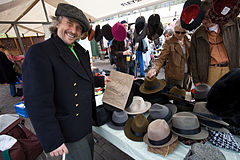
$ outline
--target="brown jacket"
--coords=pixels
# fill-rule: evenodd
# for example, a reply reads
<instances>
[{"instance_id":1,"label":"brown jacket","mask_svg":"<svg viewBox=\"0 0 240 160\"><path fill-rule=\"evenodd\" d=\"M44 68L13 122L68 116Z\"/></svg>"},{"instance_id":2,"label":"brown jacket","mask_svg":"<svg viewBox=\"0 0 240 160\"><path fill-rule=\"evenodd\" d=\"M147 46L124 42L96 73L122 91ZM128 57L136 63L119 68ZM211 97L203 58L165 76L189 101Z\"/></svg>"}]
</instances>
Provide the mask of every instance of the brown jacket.
<instances>
[{"instance_id":1,"label":"brown jacket","mask_svg":"<svg viewBox=\"0 0 240 160\"><path fill-rule=\"evenodd\" d=\"M165 69L165 78L167 81L169 77L170 78L176 80L184 80L185 63L187 60L188 68L188 73L190 73L189 70L189 56L190 40L186 35L184 38L184 42L186 50L186 57L185 57L181 47L178 42L177 38L173 35L172 37L166 40L161 53L155 63L154 67L157 71L157 75L158 74L165 61L167 60L166 66Z\"/></svg>"}]
</instances>

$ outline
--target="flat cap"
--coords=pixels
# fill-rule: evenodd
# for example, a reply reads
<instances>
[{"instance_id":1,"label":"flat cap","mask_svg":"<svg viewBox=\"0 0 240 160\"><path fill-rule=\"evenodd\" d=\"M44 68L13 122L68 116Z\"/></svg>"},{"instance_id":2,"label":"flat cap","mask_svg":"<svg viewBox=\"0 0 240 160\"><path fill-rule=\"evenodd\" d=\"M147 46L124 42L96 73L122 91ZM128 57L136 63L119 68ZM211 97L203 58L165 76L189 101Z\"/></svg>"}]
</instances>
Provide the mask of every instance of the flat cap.
<instances>
[{"instance_id":1,"label":"flat cap","mask_svg":"<svg viewBox=\"0 0 240 160\"><path fill-rule=\"evenodd\" d=\"M55 12L55 16L63 16L76 21L82 26L83 30L82 32L85 32L89 30L90 29L90 25L88 20L87 18L81 10L74 6L69 4L59 3Z\"/></svg>"}]
</instances>

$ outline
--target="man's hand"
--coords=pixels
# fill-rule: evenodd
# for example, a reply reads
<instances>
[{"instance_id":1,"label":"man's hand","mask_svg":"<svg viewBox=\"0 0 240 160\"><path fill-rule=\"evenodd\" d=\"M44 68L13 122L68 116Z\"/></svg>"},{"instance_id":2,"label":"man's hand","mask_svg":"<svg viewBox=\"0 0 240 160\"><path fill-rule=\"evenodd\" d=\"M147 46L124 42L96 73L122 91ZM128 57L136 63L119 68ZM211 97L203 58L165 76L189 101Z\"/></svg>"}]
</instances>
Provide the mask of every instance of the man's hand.
<instances>
[{"instance_id":1,"label":"man's hand","mask_svg":"<svg viewBox=\"0 0 240 160\"><path fill-rule=\"evenodd\" d=\"M65 144L63 143L61 146L51 152L50 151L50 156L55 157L53 156L58 156L63 155L63 151L64 152L67 154L68 154L68 150Z\"/></svg>"},{"instance_id":2,"label":"man's hand","mask_svg":"<svg viewBox=\"0 0 240 160\"><path fill-rule=\"evenodd\" d=\"M201 84L200 82L196 83L194 85L195 87Z\"/></svg>"},{"instance_id":3,"label":"man's hand","mask_svg":"<svg viewBox=\"0 0 240 160\"><path fill-rule=\"evenodd\" d=\"M135 53L132 57L132 61L135 61L136 57Z\"/></svg>"},{"instance_id":4,"label":"man's hand","mask_svg":"<svg viewBox=\"0 0 240 160\"><path fill-rule=\"evenodd\" d=\"M127 50L123 52L123 55L129 55L133 52L129 51L131 50Z\"/></svg>"},{"instance_id":5,"label":"man's hand","mask_svg":"<svg viewBox=\"0 0 240 160\"><path fill-rule=\"evenodd\" d=\"M156 75L156 69L153 68L149 70L148 73L148 77L150 78L155 75Z\"/></svg>"},{"instance_id":6,"label":"man's hand","mask_svg":"<svg viewBox=\"0 0 240 160\"><path fill-rule=\"evenodd\" d=\"M105 76L104 79L105 86L108 82L111 82L110 76Z\"/></svg>"}]
</instances>

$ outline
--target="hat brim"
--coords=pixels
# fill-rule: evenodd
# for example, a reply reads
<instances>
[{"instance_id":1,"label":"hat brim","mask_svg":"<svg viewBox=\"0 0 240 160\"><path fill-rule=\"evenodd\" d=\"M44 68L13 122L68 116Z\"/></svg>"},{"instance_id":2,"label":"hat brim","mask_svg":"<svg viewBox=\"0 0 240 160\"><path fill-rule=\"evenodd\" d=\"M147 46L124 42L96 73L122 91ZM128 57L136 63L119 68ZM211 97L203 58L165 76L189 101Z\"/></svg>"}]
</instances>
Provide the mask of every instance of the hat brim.
<instances>
[{"instance_id":1,"label":"hat brim","mask_svg":"<svg viewBox=\"0 0 240 160\"><path fill-rule=\"evenodd\" d=\"M134 135L131 131L131 124L133 120L133 116L132 118L129 118L126 123L124 127L124 132L125 136L131 140L139 142L143 142L143 137L138 137Z\"/></svg>"},{"instance_id":2,"label":"hat brim","mask_svg":"<svg viewBox=\"0 0 240 160\"><path fill-rule=\"evenodd\" d=\"M205 124L200 122L201 125L207 127L216 131L217 131L225 133L229 133L231 132L227 129L223 127L219 128L217 128L205 125Z\"/></svg>"},{"instance_id":3,"label":"hat brim","mask_svg":"<svg viewBox=\"0 0 240 160\"><path fill-rule=\"evenodd\" d=\"M207 138L209 134L207 130L206 131L204 127L201 127L201 129L200 133L192 135L188 135L182 134L175 132L172 128L172 124L173 123L169 124L169 128L170 127L172 132L177 135L182 137L195 140L199 140L206 139Z\"/></svg>"},{"instance_id":4,"label":"hat brim","mask_svg":"<svg viewBox=\"0 0 240 160\"><path fill-rule=\"evenodd\" d=\"M118 126L114 125L111 121L107 123L108 127L112 128L110 129L119 130L123 130L124 128L124 126Z\"/></svg>"},{"instance_id":5,"label":"hat brim","mask_svg":"<svg viewBox=\"0 0 240 160\"><path fill-rule=\"evenodd\" d=\"M226 126L229 126L229 124L221 120L217 120L206 117L197 113L198 112L192 112L200 118L204 120L204 119L207 120L212 121L219 124Z\"/></svg>"},{"instance_id":6,"label":"hat brim","mask_svg":"<svg viewBox=\"0 0 240 160\"><path fill-rule=\"evenodd\" d=\"M174 134L172 134L172 138L165 144L161 145L156 146L158 145L153 145L149 142L148 137L148 136L146 133L144 137L143 136L143 141L149 146L155 148L159 148L168 146L175 142L178 138L178 136Z\"/></svg>"},{"instance_id":7,"label":"hat brim","mask_svg":"<svg viewBox=\"0 0 240 160\"><path fill-rule=\"evenodd\" d=\"M161 85L157 88L153 90L147 90L144 88L145 82L143 82L139 88L139 91L144 94L151 94L156 93L162 90L163 90L166 85L166 82L163 80L158 80L160 84Z\"/></svg>"},{"instance_id":8,"label":"hat brim","mask_svg":"<svg viewBox=\"0 0 240 160\"><path fill-rule=\"evenodd\" d=\"M134 115L141 114L147 112L150 108L151 107L151 103L146 101L145 100L146 108L145 109L140 111L134 112L129 111L130 108L128 107L129 108L125 108L125 111L128 112L126 113L130 115Z\"/></svg>"}]
</instances>

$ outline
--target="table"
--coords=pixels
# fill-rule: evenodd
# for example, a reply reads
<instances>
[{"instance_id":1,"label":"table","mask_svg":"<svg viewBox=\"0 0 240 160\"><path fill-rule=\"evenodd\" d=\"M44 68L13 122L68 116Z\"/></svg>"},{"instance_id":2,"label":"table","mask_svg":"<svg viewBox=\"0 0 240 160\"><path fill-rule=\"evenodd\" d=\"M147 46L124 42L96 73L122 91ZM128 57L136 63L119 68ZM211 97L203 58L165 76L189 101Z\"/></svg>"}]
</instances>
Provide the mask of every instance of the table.
<instances>
[{"instance_id":1,"label":"table","mask_svg":"<svg viewBox=\"0 0 240 160\"><path fill-rule=\"evenodd\" d=\"M183 143L179 142L178 146L176 147L174 151L165 157L159 154L152 153L147 150L147 146L148 145L143 142L136 142L131 140L126 137L123 130L116 130L112 129L105 124L99 127L93 127L93 131L94 131L101 136L110 142L118 148L133 158L137 160L183 160L185 156L191 147L191 146L184 145ZM225 156L227 160L240 160L240 152L233 151L228 149L220 148L218 147ZM240 145L240 138L235 136L234 136L239 143ZM211 145L212 144L208 142L205 144L209 144Z\"/></svg>"}]
</instances>

